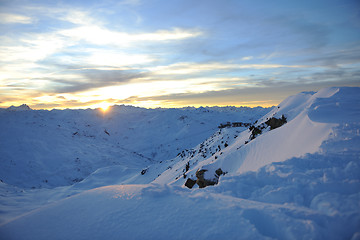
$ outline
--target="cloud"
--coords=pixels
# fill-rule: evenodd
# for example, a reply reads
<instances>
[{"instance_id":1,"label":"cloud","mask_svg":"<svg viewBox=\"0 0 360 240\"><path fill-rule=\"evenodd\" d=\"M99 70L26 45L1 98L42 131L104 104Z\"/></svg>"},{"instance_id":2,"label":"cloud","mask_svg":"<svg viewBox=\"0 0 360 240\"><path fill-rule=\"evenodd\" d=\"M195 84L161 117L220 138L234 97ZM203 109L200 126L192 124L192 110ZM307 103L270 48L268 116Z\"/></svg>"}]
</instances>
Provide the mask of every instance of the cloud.
<instances>
[{"instance_id":1,"label":"cloud","mask_svg":"<svg viewBox=\"0 0 360 240\"><path fill-rule=\"evenodd\" d=\"M91 51L91 55L87 57L83 58L88 65L97 66L115 67L130 66L139 65L152 62L156 60L152 57L153 56L142 54L130 54L113 51L107 51L93 50L95 51Z\"/></svg>"},{"instance_id":2,"label":"cloud","mask_svg":"<svg viewBox=\"0 0 360 240\"><path fill-rule=\"evenodd\" d=\"M147 69L155 74L160 75L174 75L183 74L202 73L208 71L214 71L218 70L225 71L231 71L241 69L252 69L257 70L266 69L289 68L305 68L308 66L300 65L294 65L272 64L268 63L262 64L244 64L230 63L212 62L206 63L184 62L173 64L166 66L159 66L147 68Z\"/></svg>"},{"instance_id":3,"label":"cloud","mask_svg":"<svg viewBox=\"0 0 360 240\"><path fill-rule=\"evenodd\" d=\"M66 25L65 29L54 28L50 31L17 33L16 39L4 35L0 37L1 41L0 48L0 60L2 64L0 78L1 83L8 90L21 86L48 92L74 92L85 91L95 88L121 84L135 79L144 77L146 71L138 70L141 65L153 63L159 59L150 54L141 53L142 48L138 46L145 42L164 43L192 38L202 34L198 31L179 28L173 28L169 30L158 30L150 32L128 33L109 29L103 26L101 22L95 22L88 12L76 10L70 10L50 8L42 7L27 7L36 12L51 16L55 19L68 22L76 25ZM122 44L122 48L114 47Z\"/></svg>"},{"instance_id":4,"label":"cloud","mask_svg":"<svg viewBox=\"0 0 360 240\"><path fill-rule=\"evenodd\" d=\"M94 18L90 17L90 13L86 12L87 11L71 10L59 9L55 9L51 12L55 12L56 16L57 14L56 18L60 20L65 21L78 25L83 25L96 24L100 24L102 23L98 21L100 20L95 20Z\"/></svg>"},{"instance_id":5,"label":"cloud","mask_svg":"<svg viewBox=\"0 0 360 240\"><path fill-rule=\"evenodd\" d=\"M246 61L253 59L253 56L245 56L247 57L242 57L241 60Z\"/></svg>"},{"instance_id":6,"label":"cloud","mask_svg":"<svg viewBox=\"0 0 360 240\"><path fill-rule=\"evenodd\" d=\"M82 40L92 44L101 45L126 46L132 45L138 42L168 41L181 40L196 37L202 34L200 31L192 30L188 30L177 28L170 30L160 30L150 33L143 33L133 34L111 30L99 26L93 25L86 25L70 29L62 30L58 33L75 41L80 41Z\"/></svg>"},{"instance_id":7,"label":"cloud","mask_svg":"<svg viewBox=\"0 0 360 240\"><path fill-rule=\"evenodd\" d=\"M58 38L55 34L28 34L26 38L22 38L15 41L10 45L6 45L0 46L0 60L7 63L20 62L35 62L43 59L50 55L62 50L66 43L63 39Z\"/></svg>"},{"instance_id":8,"label":"cloud","mask_svg":"<svg viewBox=\"0 0 360 240\"><path fill-rule=\"evenodd\" d=\"M58 94L79 104L91 101L90 96L100 100L111 97L149 106L151 102L161 104L187 105L213 103L229 104L233 102L256 102L251 93L262 101L275 101L293 92L334 84L355 84L359 77L360 56L359 39L355 25L347 26L343 15L323 15L329 8L337 12L331 3L324 7L319 5L285 2L275 7L272 3L254 4L250 1L232 1L225 5L222 1L195 1L186 0L173 2L126 0L122 1L78 2L66 1L57 4L44 2L34 3L30 1L9 3L0 15L2 31L0 35L0 84L3 95L20 95L19 100L30 97L57 95L57 98L39 98L45 101L64 101ZM347 31L339 30L339 21Z\"/></svg>"},{"instance_id":9,"label":"cloud","mask_svg":"<svg viewBox=\"0 0 360 240\"><path fill-rule=\"evenodd\" d=\"M28 16L16 14L8 13L0 13L0 24L30 24L34 22L34 19Z\"/></svg>"},{"instance_id":10,"label":"cloud","mask_svg":"<svg viewBox=\"0 0 360 240\"><path fill-rule=\"evenodd\" d=\"M270 85L264 86L241 87L223 90L217 90L198 93L193 92L191 93L181 93L152 96L145 97L133 96L118 102L123 103L132 104L142 106L151 103L154 105L158 104L158 106L174 106L178 107L187 106L215 106L213 105L222 106L228 105L241 106L270 106L279 104L283 100L290 95L298 93L302 91L311 91L318 90L325 87L338 86L360 86L359 82L355 79L349 79L347 80L339 79L335 81L309 82L304 84L303 82L294 83L290 82L274 82Z\"/></svg>"},{"instance_id":11,"label":"cloud","mask_svg":"<svg viewBox=\"0 0 360 240\"><path fill-rule=\"evenodd\" d=\"M36 98L31 104L27 104L33 109L48 109L55 108L59 109L74 108L80 109L95 108L99 108L100 105L105 102L109 103L110 105L116 102L116 100L115 99L107 98L96 100L83 101L75 99L68 99L64 98L59 101L58 97L56 95L45 100L44 98Z\"/></svg>"},{"instance_id":12,"label":"cloud","mask_svg":"<svg viewBox=\"0 0 360 240\"><path fill-rule=\"evenodd\" d=\"M140 78L146 76L146 74L141 72L130 71L116 70L104 70L89 69L85 70L81 70L77 73L83 76L76 79L69 80L61 79L51 79L52 83L53 82L57 84L50 85L46 91L53 93L71 93L87 91L92 89L105 87L110 86L116 86L120 84L127 83L134 79Z\"/></svg>"},{"instance_id":13,"label":"cloud","mask_svg":"<svg viewBox=\"0 0 360 240\"><path fill-rule=\"evenodd\" d=\"M202 32L195 29L187 29L174 27L167 29L160 29L153 31L132 33L119 31L103 26L105 25L101 20L93 18L91 12L74 9L39 7L32 7L24 7L33 13L38 13L38 19L43 20L44 16L57 20L55 26L50 31L42 30L41 33L33 31L29 32L20 32L16 33L16 38L10 37L11 34L0 36L2 44L0 46L0 61L8 62L23 61L30 61L35 62L44 59L49 56L68 51L81 51L93 54L87 59L81 59L97 65L100 62L112 62L112 64L99 64L102 65L113 65L117 61L124 65L125 57L130 62L135 62L139 63L152 61L148 54L143 54L135 53L144 49L144 44L169 43L175 41L183 40L200 36ZM4 21L30 21L30 17L12 14L0 14ZM58 20L69 22L76 26L60 24ZM122 47L121 52L119 48L115 51L113 48ZM16 31L12 28L10 32Z\"/></svg>"},{"instance_id":14,"label":"cloud","mask_svg":"<svg viewBox=\"0 0 360 240\"><path fill-rule=\"evenodd\" d=\"M228 4L224 4L220 1L212 1L210 4L205 1L198 1L196 4L192 1L182 1L181 7L176 7L165 4L164 10L156 16L152 16L159 22L170 22L173 24L179 23L188 26L194 25L199 26L204 33L204 38L195 39L192 43L184 47L184 52L194 57L201 56L209 61L220 61L232 58L232 59L258 55L270 52L285 52L291 55L294 51L315 50L324 47L328 44L330 31L327 23L315 21L311 19L304 17L303 12L295 10L294 5L302 5L300 4L291 4L290 8L287 4L279 4L276 8L271 4L264 2L260 5L252 3L248 1L233 1Z\"/></svg>"},{"instance_id":15,"label":"cloud","mask_svg":"<svg viewBox=\"0 0 360 240\"><path fill-rule=\"evenodd\" d=\"M332 49L322 53L321 55L317 55L315 54L308 57L307 57L305 61L322 66L335 67L343 66L349 64L349 65L353 64L360 63L360 48L359 46L360 42L356 42L354 46L343 46L342 48L338 49Z\"/></svg>"}]
</instances>

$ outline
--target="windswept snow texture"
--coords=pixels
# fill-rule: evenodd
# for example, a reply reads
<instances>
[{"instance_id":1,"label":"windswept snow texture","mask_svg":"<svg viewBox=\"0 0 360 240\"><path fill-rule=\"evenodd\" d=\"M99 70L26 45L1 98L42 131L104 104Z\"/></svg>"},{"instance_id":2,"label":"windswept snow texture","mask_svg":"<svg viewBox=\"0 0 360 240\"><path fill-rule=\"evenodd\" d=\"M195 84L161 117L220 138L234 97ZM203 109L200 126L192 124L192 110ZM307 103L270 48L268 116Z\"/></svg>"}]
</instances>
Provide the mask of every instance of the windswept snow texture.
<instances>
[{"instance_id":1,"label":"windswept snow texture","mask_svg":"<svg viewBox=\"0 0 360 240\"><path fill-rule=\"evenodd\" d=\"M302 93L288 98L257 121L254 125L262 131L252 140L250 130L243 127L232 127L215 130L211 136L200 144L184 148L177 157L151 164L141 173L114 166L99 169L84 180L71 186L25 190L1 182L1 211L9 217L0 226L0 239L354 239L360 239L360 88L327 88L316 93L312 92ZM196 179L195 172L199 169L207 170L204 177L211 178L219 167L227 174L221 176L217 185L200 189L195 185L191 190L184 186L186 179L191 178ZM271 117L280 118L283 114L287 119L287 124L272 130L264 123ZM30 212L26 212L35 206L34 201L44 205ZM11 219L20 213L22 208L24 215ZM115 182L122 184L104 186Z\"/></svg>"}]
</instances>

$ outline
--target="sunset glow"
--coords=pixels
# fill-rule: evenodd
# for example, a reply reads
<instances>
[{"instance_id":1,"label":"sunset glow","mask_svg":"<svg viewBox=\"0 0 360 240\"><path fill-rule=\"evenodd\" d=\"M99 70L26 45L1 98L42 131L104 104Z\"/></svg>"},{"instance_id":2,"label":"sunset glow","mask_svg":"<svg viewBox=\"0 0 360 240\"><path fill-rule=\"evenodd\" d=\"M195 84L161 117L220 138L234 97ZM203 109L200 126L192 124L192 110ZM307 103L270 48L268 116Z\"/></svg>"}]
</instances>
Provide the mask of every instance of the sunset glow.
<instances>
[{"instance_id":1,"label":"sunset glow","mask_svg":"<svg viewBox=\"0 0 360 240\"><path fill-rule=\"evenodd\" d=\"M98 2L94 1L63 1L59 3L51 1L35 1L23 0L19 2L5 1L0 2L0 108L26 103L33 109L95 108L107 102L147 107L220 106L232 105L236 106L275 105L289 95L303 91L311 91L330 86L360 86L358 71L360 64L360 20L356 10L360 7L356 1L305 1L297 2L281 1L274 5L268 1L253 2L249 1L220 1L216 0L195 2L186 0L181 2L131 0Z\"/></svg>"},{"instance_id":2,"label":"sunset glow","mask_svg":"<svg viewBox=\"0 0 360 240\"><path fill-rule=\"evenodd\" d=\"M109 109L110 105L110 104L106 102L103 102L99 105L102 111L105 112Z\"/></svg>"}]
</instances>

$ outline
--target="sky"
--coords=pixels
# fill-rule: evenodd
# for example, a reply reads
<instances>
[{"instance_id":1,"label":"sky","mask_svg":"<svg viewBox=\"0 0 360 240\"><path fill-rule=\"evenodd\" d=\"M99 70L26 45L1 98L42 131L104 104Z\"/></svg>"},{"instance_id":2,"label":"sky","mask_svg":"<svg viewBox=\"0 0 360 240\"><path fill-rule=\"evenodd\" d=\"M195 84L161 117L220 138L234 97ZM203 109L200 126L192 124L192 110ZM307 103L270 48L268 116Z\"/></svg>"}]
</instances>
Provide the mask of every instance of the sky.
<instances>
[{"instance_id":1,"label":"sky","mask_svg":"<svg viewBox=\"0 0 360 240\"><path fill-rule=\"evenodd\" d=\"M304 91L312 91L331 86L360 86L360 2L356 0L267 1L251 0L107 0L100 1L90 0L79 1L73 0L52 1L24 0L0 0L0 107L27 104L34 109L95 108L108 105L122 104L153 108L159 107L210 106L269 106L276 105L288 96Z\"/></svg>"}]
</instances>

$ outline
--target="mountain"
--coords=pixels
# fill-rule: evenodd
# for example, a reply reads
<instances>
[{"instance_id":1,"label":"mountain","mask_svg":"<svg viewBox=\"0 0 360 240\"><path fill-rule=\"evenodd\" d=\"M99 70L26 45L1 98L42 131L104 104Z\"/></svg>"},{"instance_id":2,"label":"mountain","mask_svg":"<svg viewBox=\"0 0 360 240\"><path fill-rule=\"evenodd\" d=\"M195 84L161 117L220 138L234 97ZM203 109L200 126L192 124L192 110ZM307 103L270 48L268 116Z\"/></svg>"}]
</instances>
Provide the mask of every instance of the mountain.
<instances>
[{"instance_id":1,"label":"mountain","mask_svg":"<svg viewBox=\"0 0 360 240\"><path fill-rule=\"evenodd\" d=\"M8 217L0 226L0 239L184 239L337 239L360 239L360 211L360 88L325 88L317 92L303 92L286 99L276 107L258 117L256 121L244 121L247 119L223 119L208 137L190 147L186 146L175 156L166 160L153 161L140 171L128 172L117 165L100 168L79 182L68 186L27 190L1 183L1 194L6 198L0 198L2 213ZM191 180L194 184L191 189L184 185ZM198 116L205 116L203 111ZM21 210L25 215L19 216Z\"/></svg>"},{"instance_id":2,"label":"mountain","mask_svg":"<svg viewBox=\"0 0 360 240\"><path fill-rule=\"evenodd\" d=\"M204 169L207 175L212 177L216 175L215 171L220 168L229 174L236 174L251 171L256 171L260 168L273 162L281 162L291 158L304 156L305 154L318 152L322 143L331 136L335 127L337 122L351 121L343 110L346 109L356 113L358 106L345 101L347 93L352 91L344 88L340 90L334 88L322 90L316 93L302 93L288 98L267 114L261 118L252 126L247 130L239 133L236 128L222 129L217 132L209 139L193 150L197 155L184 157L180 166L169 169L164 175L176 176L175 172L185 168L184 162L189 163L189 169L185 174L195 179L195 174L198 169ZM270 119L280 121L284 118L284 126L271 130ZM334 95L340 100L331 105L323 106L322 101ZM336 115L338 119L334 120L334 116L330 116L330 112L336 110L340 111ZM164 181L160 177L157 182L165 183L172 180L165 178ZM216 148L220 151L214 152ZM324 116L324 112L329 116ZM208 156L203 157L204 154Z\"/></svg>"},{"instance_id":3,"label":"mountain","mask_svg":"<svg viewBox=\"0 0 360 240\"><path fill-rule=\"evenodd\" d=\"M198 144L212 134L222 122L238 120L246 122L251 122L270 110L269 108L233 108L229 107L219 108L150 109L139 108L130 106L113 106L109 111L104 113L100 109L76 110L58 110L4 111L0 112L0 139L6 140L0 142L0 179L6 183L20 187L31 188L66 186L79 182L100 168L112 166L120 166L121 171L140 171L153 163L172 158L185 148L189 148Z\"/></svg>"},{"instance_id":4,"label":"mountain","mask_svg":"<svg viewBox=\"0 0 360 240\"><path fill-rule=\"evenodd\" d=\"M11 111L27 111L32 109L28 106L29 105L23 104L19 106L13 106L13 105L6 109L6 110Z\"/></svg>"}]
</instances>

